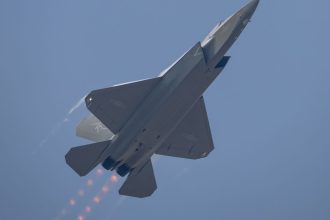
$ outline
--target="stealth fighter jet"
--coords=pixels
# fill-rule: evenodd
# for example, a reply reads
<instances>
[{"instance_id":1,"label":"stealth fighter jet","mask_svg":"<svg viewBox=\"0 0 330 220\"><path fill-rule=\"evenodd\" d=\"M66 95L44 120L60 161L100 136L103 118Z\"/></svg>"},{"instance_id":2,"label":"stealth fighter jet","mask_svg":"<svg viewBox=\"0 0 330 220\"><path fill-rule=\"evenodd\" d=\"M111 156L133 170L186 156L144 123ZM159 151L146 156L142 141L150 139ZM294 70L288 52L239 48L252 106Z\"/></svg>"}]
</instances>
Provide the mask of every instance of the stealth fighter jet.
<instances>
[{"instance_id":1,"label":"stealth fighter jet","mask_svg":"<svg viewBox=\"0 0 330 220\"><path fill-rule=\"evenodd\" d=\"M92 91L85 98L86 106L93 115L83 120L77 127L77 135L98 142L91 144L71 148L65 157L67 164L82 177L101 164L106 170L114 170L121 176L129 175L119 191L120 194L139 198L150 196L157 188L151 160L151 156L155 154L182 158L195 159L207 157L214 147L203 96L205 91L225 67L230 57L225 54L236 40L249 22L259 2L258 0L253 0L237 12L216 26L203 41L197 43L179 59L155 78L132 82Z\"/></svg>"}]
</instances>

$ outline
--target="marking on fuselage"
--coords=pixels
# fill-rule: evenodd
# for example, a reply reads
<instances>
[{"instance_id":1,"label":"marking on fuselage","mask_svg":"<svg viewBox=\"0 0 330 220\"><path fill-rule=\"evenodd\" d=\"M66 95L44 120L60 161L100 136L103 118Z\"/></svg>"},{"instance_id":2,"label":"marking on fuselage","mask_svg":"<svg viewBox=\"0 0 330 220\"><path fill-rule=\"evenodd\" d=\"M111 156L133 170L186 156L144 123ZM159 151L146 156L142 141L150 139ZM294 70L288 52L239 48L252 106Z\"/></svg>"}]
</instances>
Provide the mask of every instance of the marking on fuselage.
<instances>
[{"instance_id":1,"label":"marking on fuselage","mask_svg":"<svg viewBox=\"0 0 330 220\"><path fill-rule=\"evenodd\" d=\"M97 133L98 133L104 130L108 130L107 129L101 122L97 122L92 125L95 126L94 128Z\"/></svg>"}]
</instances>

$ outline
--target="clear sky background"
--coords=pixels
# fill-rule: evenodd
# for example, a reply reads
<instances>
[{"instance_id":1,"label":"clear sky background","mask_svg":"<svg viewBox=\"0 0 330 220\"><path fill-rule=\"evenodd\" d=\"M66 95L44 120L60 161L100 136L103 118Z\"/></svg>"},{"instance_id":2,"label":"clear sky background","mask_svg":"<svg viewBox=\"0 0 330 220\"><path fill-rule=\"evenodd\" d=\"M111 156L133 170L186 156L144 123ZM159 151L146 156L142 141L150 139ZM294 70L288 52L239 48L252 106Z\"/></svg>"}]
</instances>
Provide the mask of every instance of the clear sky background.
<instances>
[{"instance_id":1,"label":"clear sky background","mask_svg":"<svg viewBox=\"0 0 330 220\"><path fill-rule=\"evenodd\" d=\"M75 127L80 118L89 114L84 105L74 107L85 94L92 90L124 82L153 77L173 62L198 41L203 39L216 23L230 15L244 4L246 0L142 0L138 1L88 0L0 0L0 126L1 130L0 147L0 219L6 220L27 219L36 220L75 219L81 214L88 219L106 220L155 219L161 220L176 219L272 220L313 219L330 220L330 51L329 38L330 2L325 0L261 1L252 21L228 53L232 58L223 72L207 91L205 97L211 127L216 148L206 159L196 161L165 157L157 158L155 167L158 189L151 198L141 199L119 197L117 190L124 179L119 179L117 183L109 183L110 173L94 174L81 178L65 164L64 156L70 147L89 143L75 136ZM110 190L102 195L99 205L92 199L99 194L104 183ZM83 210L87 206L91 207L90 214ZM93 185L87 186L88 179L93 180ZM79 196L78 190L83 190L85 195ZM70 205L70 199L74 201L75 205Z\"/></svg>"}]
</instances>

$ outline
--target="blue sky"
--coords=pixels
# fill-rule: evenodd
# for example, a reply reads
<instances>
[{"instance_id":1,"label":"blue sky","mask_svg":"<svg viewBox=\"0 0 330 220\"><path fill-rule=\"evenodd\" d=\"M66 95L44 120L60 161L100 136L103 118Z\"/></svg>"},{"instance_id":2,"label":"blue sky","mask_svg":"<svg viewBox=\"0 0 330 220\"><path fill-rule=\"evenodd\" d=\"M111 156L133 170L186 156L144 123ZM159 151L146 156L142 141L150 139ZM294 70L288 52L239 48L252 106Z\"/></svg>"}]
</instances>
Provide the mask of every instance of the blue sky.
<instances>
[{"instance_id":1,"label":"blue sky","mask_svg":"<svg viewBox=\"0 0 330 220\"><path fill-rule=\"evenodd\" d=\"M112 220L139 219L298 219L330 219L330 67L329 62L330 52L330 32L328 27L330 2L326 1L261 1L251 23L228 53L232 58L223 73L204 95L216 149L206 159L195 161L164 157L158 158L155 167L158 189L152 197L146 199L122 198L116 193L123 179L111 184L109 191L97 205L92 201L104 184L108 184L111 173L95 174L80 178L65 164L64 156L70 147L89 143L75 136L75 126L88 112L83 105L68 113L86 93L92 90L124 82L153 77L157 75L209 32L214 25L241 7L247 1L211 0L167 0L114 1L110 0L61 0L53 1L31 0L0 0L0 86L1 107L0 202L0 219L75 219L82 213L88 219ZM89 204L93 210L87 215L83 209ZM94 181L92 186L85 185L90 178ZM77 194L80 189L85 191L84 197ZM69 205L70 198L75 200L75 205ZM65 208L66 214L61 213Z\"/></svg>"}]
</instances>

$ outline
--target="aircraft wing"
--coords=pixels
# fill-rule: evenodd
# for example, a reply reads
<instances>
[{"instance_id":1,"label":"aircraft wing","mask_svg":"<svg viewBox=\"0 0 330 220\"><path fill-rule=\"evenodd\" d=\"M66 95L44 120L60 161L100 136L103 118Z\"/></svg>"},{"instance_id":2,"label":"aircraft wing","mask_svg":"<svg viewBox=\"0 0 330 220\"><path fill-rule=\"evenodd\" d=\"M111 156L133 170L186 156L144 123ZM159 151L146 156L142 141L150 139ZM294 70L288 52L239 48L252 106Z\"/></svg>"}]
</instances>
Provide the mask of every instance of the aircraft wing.
<instances>
[{"instance_id":1,"label":"aircraft wing","mask_svg":"<svg viewBox=\"0 0 330 220\"><path fill-rule=\"evenodd\" d=\"M99 142L109 140L113 137L114 134L105 126L93 115L90 115L90 116L83 118L76 128L76 135L83 138L96 142Z\"/></svg>"},{"instance_id":2,"label":"aircraft wing","mask_svg":"<svg viewBox=\"0 0 330 220\"><path fill-rule=\"evenodd\" d=\"M86 105L89 110L108 128L115 134L119 131L139 105L155 86L162 78L158 77L156 78L148 79L119 85L108 88L97 90L92 91L85 99Z\"/></svg>"},{"instance_id":3,"label":"aircraft wing","mask_svg":"<svg viewBox=\"0 0 330 220\"><path fill-rule=\"evenodd\" d=\"M184 158L191 159L198 159L207 156L214 148L212 137L211 133L204 101L202 96L199 101L194 105L190 111L183 120L160 148L156 152L156 154L168 156Z\"/></svg>"}]
</instances>

